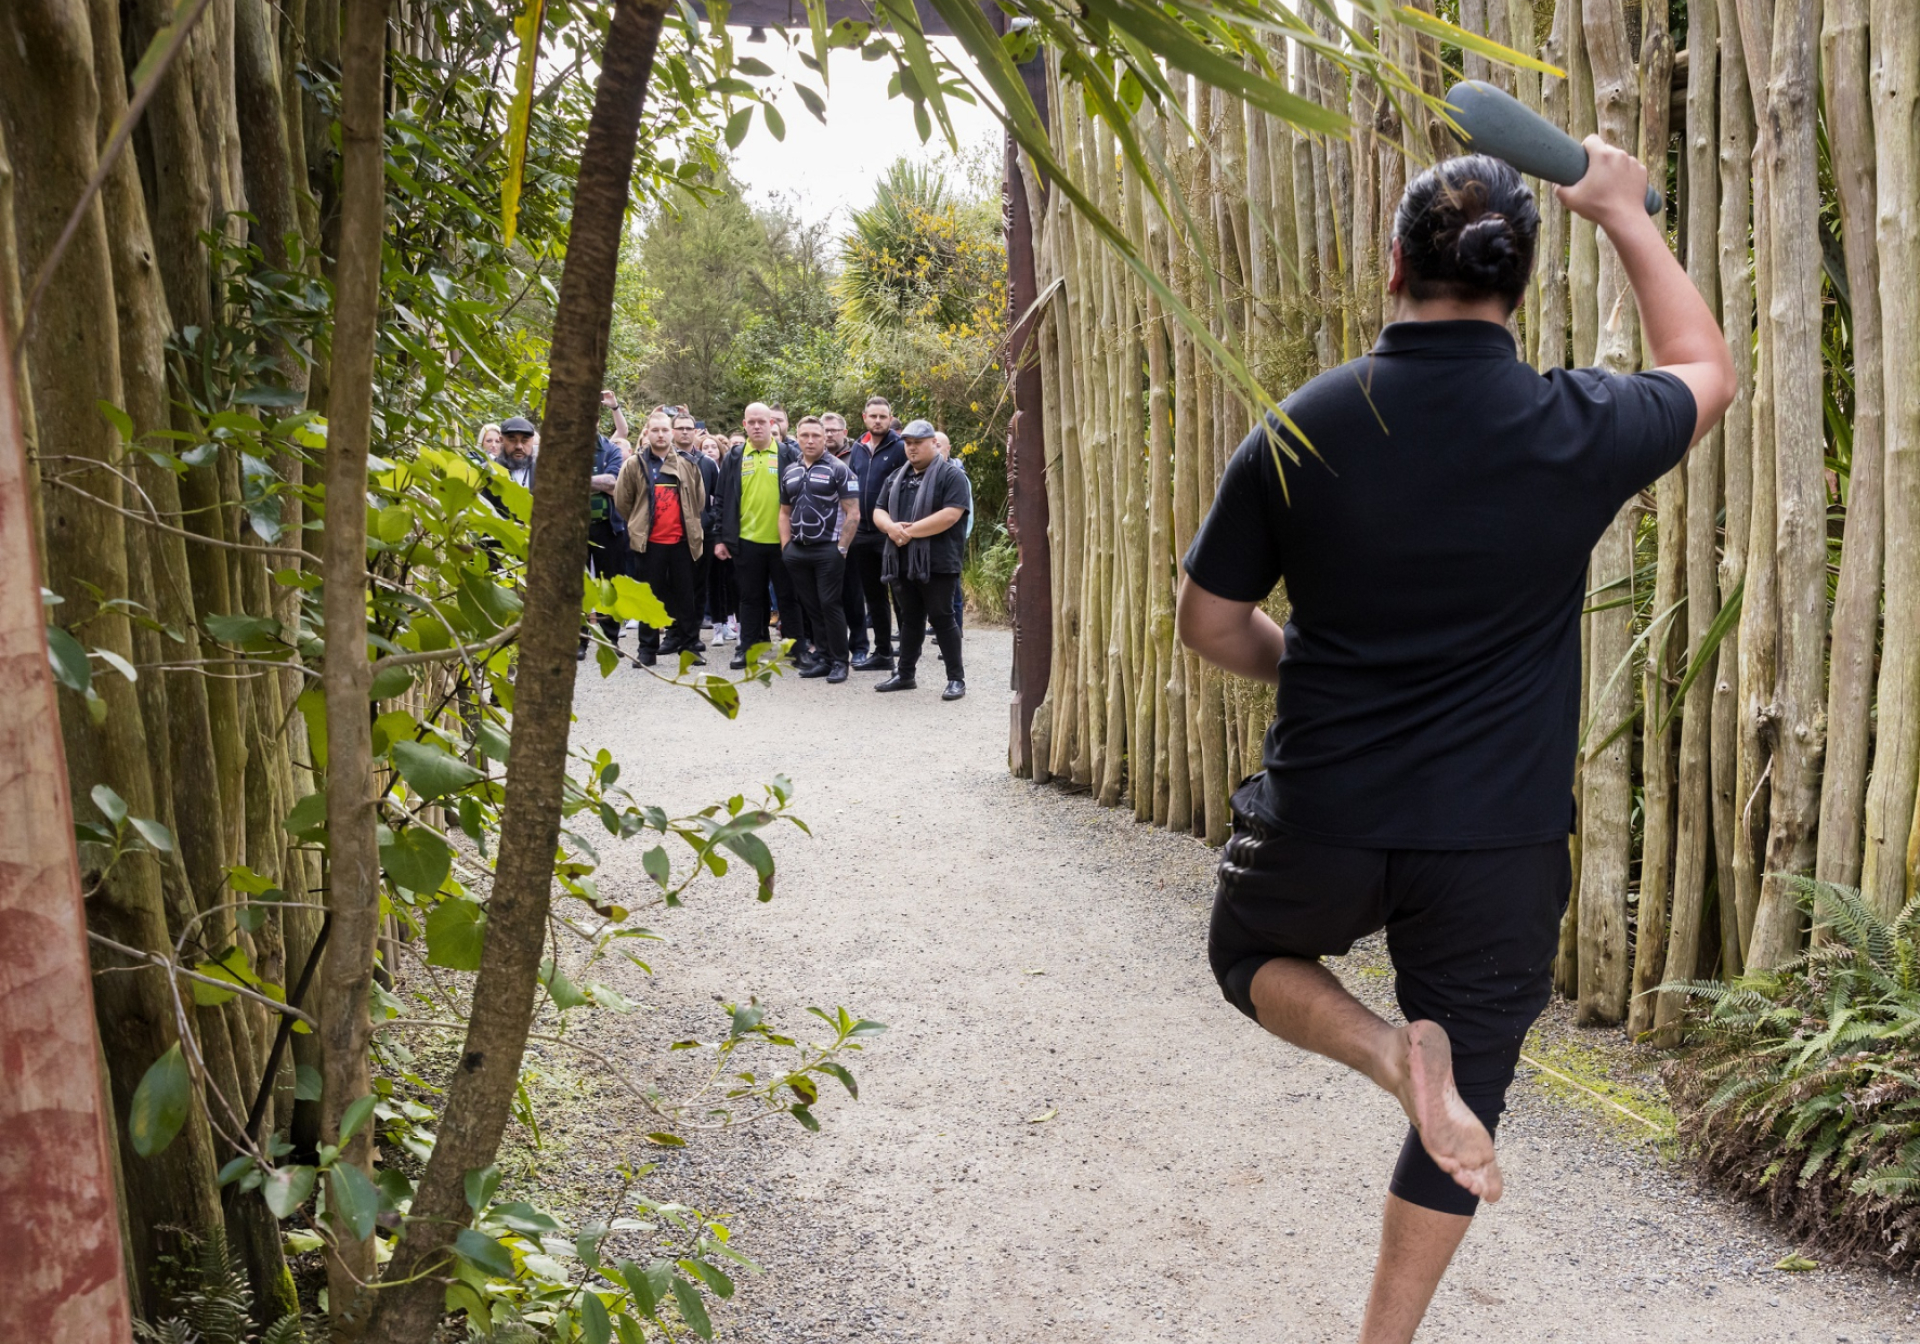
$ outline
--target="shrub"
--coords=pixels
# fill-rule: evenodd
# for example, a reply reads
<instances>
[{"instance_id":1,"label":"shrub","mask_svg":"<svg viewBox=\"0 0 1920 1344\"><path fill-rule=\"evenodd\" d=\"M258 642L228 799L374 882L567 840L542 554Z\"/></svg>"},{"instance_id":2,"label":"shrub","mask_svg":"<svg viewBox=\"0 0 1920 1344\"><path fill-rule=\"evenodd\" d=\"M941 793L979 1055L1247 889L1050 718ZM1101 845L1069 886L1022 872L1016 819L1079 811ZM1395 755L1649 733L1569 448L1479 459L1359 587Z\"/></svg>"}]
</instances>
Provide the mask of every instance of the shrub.
<instances>
[{"instance_id":1,"label":"shrub","mask_svg":"<svg viewBox=\"0 0 1920 1344\"><path fill-rule=\"evenodd\" d=\"M1015 543L999 528L1000 536L991 544L978 547L967 557L962 574L962 587L967 601L984 621L1003 624L1010 618L1009 589L1018 560L1018 552Z\"/></svg>"},{"instance_id":2,"label":"shrub","mask_svg":"<svg viewBox=\"0 0 1920 1344\"><path fill-rule=\"evenodd\" d=\"M1697 981L1668 986L1697 1000L1690 1049L1670 1068L1668 1081L1681 1113L1680 1138L1710 1178L1760 1202L1790 1231L1839 1259L1872 1260L1898 1269L1920 1266L1920 896L1890 922L1879 917L1854 889L1802 881L1798 899L1816 915L1814 946L1778 970L1748 974L1730 984Z\"/></svg>"}]
</instances>

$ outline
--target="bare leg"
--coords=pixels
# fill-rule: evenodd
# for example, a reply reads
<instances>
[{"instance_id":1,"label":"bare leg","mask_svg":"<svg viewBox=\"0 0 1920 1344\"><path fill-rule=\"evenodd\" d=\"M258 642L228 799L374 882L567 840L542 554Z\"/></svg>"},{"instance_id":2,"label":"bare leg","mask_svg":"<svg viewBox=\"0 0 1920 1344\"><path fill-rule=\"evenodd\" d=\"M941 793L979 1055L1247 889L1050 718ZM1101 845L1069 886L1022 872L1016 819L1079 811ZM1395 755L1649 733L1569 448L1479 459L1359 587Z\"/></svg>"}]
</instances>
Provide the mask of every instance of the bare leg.
<instances>
[{"instance_id":1,"label":"bare leg","mask_svg":"<svg viewBox=\"0 0 1920 1344\"><path fill-rule=\"evenodd\" d=\"M1336 1060L1367 1076L1399 1101L1435 1163L1465 1189L1490 1202L1499 1199L1503 1185L1490 1133L1457 1094L1452 1081L1450 1045L1443 1029L1429 1020L1394 1028L1359 1002L1320 963L1294 958L1276 958L1263 964L1251 984L1251 996L1263 1027L1292 1044Z\"/></svg>"},{"instance_id":2,"label":"bare leg","mask_svg":"<svg viewBox=\"0 0 1920 1344\"><path fill-rule=\"evenodd\" d=\"M1360 1334L1360 1344L1407 1344L1412 1340L1441 1278L1472 1221L1469 1216L1445 1213L1415 1205L1390 1194L1386 1201L1380 1248L1371 1292Z\"/></svg>"}]
</instances>

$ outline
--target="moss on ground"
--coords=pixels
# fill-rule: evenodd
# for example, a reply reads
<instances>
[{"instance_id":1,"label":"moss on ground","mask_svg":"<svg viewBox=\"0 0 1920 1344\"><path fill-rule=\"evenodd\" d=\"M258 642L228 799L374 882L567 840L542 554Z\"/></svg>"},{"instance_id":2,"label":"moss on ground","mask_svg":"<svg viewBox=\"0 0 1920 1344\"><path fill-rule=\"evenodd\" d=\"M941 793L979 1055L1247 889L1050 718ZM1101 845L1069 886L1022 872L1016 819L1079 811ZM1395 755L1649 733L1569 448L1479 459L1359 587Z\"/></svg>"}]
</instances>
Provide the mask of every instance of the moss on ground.
<instances>
[{"instance_id":1,"label":"moss on ground","mask_svg":"<svg viewBox=\"0 0 1920 1344\"><path fill-rule=\"evenodd\" d=\"M1586 1111L1629 1140L1652 1141L1663 1157L1675 1155L1676 1118L1664 1087L1654 1080L1644 1082L1635 1076L1635 1065L1643 1062L1626 1046L1593 1044L1568 1037L1562 1031L1535 1026L1524 1045L1521 1068L1542 1091L1559 1102Z\"/></svg>"}]
</instances>

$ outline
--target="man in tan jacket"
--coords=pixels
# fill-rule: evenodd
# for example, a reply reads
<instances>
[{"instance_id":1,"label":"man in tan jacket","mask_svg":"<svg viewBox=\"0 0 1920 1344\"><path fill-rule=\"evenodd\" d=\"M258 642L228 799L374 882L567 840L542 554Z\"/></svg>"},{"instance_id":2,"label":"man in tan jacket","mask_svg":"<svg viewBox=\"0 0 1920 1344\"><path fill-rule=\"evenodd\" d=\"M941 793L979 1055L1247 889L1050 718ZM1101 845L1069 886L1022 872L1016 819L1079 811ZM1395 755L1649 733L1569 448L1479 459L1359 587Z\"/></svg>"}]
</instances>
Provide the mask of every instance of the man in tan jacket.
<instances>
[{"instance_id":1,"label":"man in tan jacket","mask_svg":"<svg viewBox=\"0 0 1920 1344\"><path fill-rule=\"evenodd\" d=\"M628 543L639 579L647 583L673 620L663 641L659 630L641 623L634 666L653 666L659 653L692 652L694 665L704 665L699 637L699 609L694 590L695 561L702 555L704 543L701 518L707 499L702 473L689 459L674 450L671 440L671 421L666 413L655 411L646 422L642 449L623 465L615 486L614 503L628 523Z\"/></svg>"}]
</instances>

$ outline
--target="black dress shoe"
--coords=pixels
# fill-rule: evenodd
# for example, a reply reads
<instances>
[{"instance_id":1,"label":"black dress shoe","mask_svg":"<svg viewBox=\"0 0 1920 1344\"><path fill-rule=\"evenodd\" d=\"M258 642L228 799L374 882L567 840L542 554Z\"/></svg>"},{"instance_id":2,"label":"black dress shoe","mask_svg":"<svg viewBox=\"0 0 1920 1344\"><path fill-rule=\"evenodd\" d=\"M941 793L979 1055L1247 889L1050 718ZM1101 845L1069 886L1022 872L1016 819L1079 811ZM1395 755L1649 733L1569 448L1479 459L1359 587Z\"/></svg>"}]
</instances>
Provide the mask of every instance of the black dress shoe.
<instances>
[{"instance_id":1,"label":"black dress shoe","mask_svg":"<svg viewBox=\"0 0 1920 1344\"><path fill-rule=\"evenodd\" d=\"M746 666L746 659L744 650L736 653L730 661L728 665L731 670L743 670Z\"/></svg>"},{"instance_id":2,"label":"black dress shoe","mask_svg":"<svg viewBox=\"0 0 1920 1344\"><path fill-rule=\"evenodd\" d=\"M826 677L829 684L835 684L844 683L848 677L848 665L844 663L832 663Z\"/></svg>"},{"instance_id":3,"label":"black dress shoe","mask_svg":"<svg viewBox=\"0 0 1920 1344\"><path fill-rule=\"evenodd\" d=\"M915 679L909 674L896 673L874 686L877 692L887 692L911 690L918 688Z\"/></svg>"},{"instance_id":4,"label":"black dress shoe","mask_svg":"<svg viewBox=\"0 0 1920 1344\"><path fill-rule=\"evenodd\" d=\"M799 665L799 676L804 679L816 679L828 676L832 666L825 661L804 663Z\"/></svg>"},{"instance_id":5,"label":"black dress shoe","mask_svg":"<svg viewBox=\"0 0 1920 1344\"><path fill-rule=\"evenodd\" d=\"M697 652L693 652L687 666L692 667L702 667L707 665L706 661L703 656ZM681 652L688 652L686 649Z\"/></svg>"},{"instance_id":6,"label":"black dress shoe","mask_svg":"<svg viewBox=\"0 0 1920 1344\"><path fill-rule=\"evenodd\" d=\"M962 698L967 691L963 680L955 679L948 682L942 696L943 701L952 701Z\"/></svg>"},{"instance_id":7,"label":"black dress shoe","mask_svg":"<svg viewBox=\"0 0 1920 1344\"><path fill-rule=\"evenodd\" d=\"M639 650L632 659L634 667L649 667L657 664L657 654L646 650Z\"/></svg>"},{"instance_id":8,"label":"black dress shoe","mask_svg":"<svg viewBox=\"0 0 1920 1344\"><path fill-rule=\"evenodd\" d=\"M585 661L588 654L588 645L584 643L579 646L579 650L577 656L577 661Z\"/></svg>"},{"instance_id":9,"label":"black dress shoe","mask_svg":"<svg viewBox=\"0 0 1920 1344\"><path fill-rule=\"evenodd\" d=\"M867 672L892 671L894 666L892 657L879 655L869 655L853 660L851 666L853 670Z\"/></svg>"}]
</instances>

